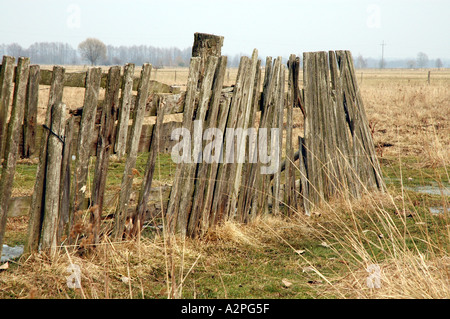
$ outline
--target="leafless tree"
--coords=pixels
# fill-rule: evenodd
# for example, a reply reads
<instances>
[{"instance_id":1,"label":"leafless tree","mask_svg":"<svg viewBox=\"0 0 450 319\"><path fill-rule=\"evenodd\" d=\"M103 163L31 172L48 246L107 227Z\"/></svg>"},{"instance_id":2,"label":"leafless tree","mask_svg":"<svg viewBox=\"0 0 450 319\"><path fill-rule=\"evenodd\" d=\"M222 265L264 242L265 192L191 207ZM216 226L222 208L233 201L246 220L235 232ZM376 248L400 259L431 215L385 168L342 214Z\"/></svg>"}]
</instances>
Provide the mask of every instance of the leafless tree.
<instances>
[{"instance_id":1,"label":"leafless tree","mask_svg":"<svg viewBox=\"0 0 450 319\"><path fill-rule=\"evenodd\" d=\"M359 69L368 67L367 66L367 62L361 54L359 54L357 58L356 65L356 67Z\"/></svg>"},{"instance_id":2,"label":"leafless tree","mask_svg":"<svg viewBox=\"0 0 450 319\"><path fill-rule=\"evenodd\" d=\"M17 58L20 56L24 56L25 51L22 47L22 46L17 43L13 43L8 45L7 44L6 50L8 54L8 55L13 56Z\"/></svg>"},{"instance_id":3,"label":"leafless tree","mask_svg":"<svg viewBox=\"0 0 450 319\"><path fill-rule=\"evenodd\" d=\"M423 52L419 52L417 56L417 66L420 68L424 68L428 66L429 60L428 55Z\"/></svg>"},{"instance_id":4,"label":"leafless tree","mask_svg":"<svg viewBox=\"0 0 450 319\"><path fill-rule=\"evenodd\" d=\"M436 68L440 69L441 68L443 67L443 63L441 59L439 57L437 60L436 58L435 64Z\"/></svg>"},{"instance_id":5,"label":"leafless tree","mask_svg":"<svg viewBox=\"0 0 450 319\"><path fill-rule=\"evenodd\" d=\"M106 59L106 55L107 49L105 44L101 41L95 38L88 38L82 42L78 45L78 49L82 58L88 61L93 65L95 65L102 60Z\"/></svg>"}]
</instances>

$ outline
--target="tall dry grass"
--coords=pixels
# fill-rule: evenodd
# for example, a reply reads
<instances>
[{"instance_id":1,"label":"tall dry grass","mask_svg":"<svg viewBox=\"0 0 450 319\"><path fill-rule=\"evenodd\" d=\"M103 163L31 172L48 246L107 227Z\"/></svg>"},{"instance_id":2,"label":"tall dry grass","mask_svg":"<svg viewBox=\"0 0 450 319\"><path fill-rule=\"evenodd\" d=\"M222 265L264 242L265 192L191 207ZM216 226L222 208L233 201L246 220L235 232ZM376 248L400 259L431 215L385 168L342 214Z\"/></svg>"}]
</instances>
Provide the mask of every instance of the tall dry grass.
<instances>
[{"instance_id":1,"label":"tall dry grass","mask_svg":"<svg viewBox=\"0 0 450 319\"><path fill-rule=\"evenodd\" d=\"M304 216L301 210L289 218L278 216L262 216L246 226L231 221L212 231L202 241L167 235L163 229L150 239L139 235L138 239L121 242L111 242L107 237L95 248L82 255L72 246L62 247L61 253L52 258L42 253L16 260L16 268L0 278L0 288L2 294L16 298L111 298L175 298L183 296L183 290L192 273L201 265L226 263L230 256L223 255L208 257L207 252L229 247L265 247L269 239L291 247L295 260L292 267L298 267L299 277L308 266L317 279L316 296L346 298L450 298L450 259L448 255L450 232L447 213L440 217L440 226L414 211L410 218L406 213L407 196L394 193L368 193L361 200L344 197L334 200L315 210L311 217ZM384 147L379 156L395 156L399 158L409 155L419 156L423 166L448 167L449 139L450 76L448 72L437 81L427 85L424 71L408 72L383 70L372 74L365 71L360 86L369 120L373 131L375 143L393 145ZM330 251L329 265L341 265L324 269L311 254L301 252L304 248L293 245L292 237L308 237ZM65 279L69 274L66 267L71 264L80 264L82 272L83 289L74 291L67 287ZM380 267L380 289L367 287L368 267L374 264ZM79 107L81 93L76 89L66 88L64 100L73 107ZM301 114L297 113L295 134L302 135ZM45 107L46 96L44 92L40 97L40 107ZM417 228L413 233L410 229L411 225ZM430 235L439 231L439 236Z\"/></svg>"}]
</instances>

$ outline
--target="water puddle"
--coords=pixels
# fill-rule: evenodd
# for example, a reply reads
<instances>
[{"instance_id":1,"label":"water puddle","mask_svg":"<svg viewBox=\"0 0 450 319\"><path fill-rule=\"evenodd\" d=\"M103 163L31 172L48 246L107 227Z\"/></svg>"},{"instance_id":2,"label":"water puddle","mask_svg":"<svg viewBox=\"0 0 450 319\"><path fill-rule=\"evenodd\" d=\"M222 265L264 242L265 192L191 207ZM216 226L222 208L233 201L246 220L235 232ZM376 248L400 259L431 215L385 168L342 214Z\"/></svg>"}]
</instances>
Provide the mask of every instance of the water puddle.
<instances>
[{"instance_id":1,"label":"water puddle","mask_svg":"<svg viewBox=\"0 0 450 319\"><path fill-rule=\"evenodd\" d=\"M3 245L2 253L1 255L0 262L5 262L9 260L12 260L21 256L23 252L24 249L22 245L11 247L10 247L7 245Z\"/></svg>"},{"instance_id":2,"label":"water puddle","mask_svg":"<svg viewBox=\"0 0 450 319\"><path fill-rule=\"evenodd\" d=\"M429 207L429 209L430 213L435 214L443 214L444 212L444 207L440 206L441 207Z\"/></svg>"},{"instance_id":3,"label":"water puddle","mask_svg":"<svg viewBox=\"0 0 450 319\"><path fill-rule=\"evenodd\" d=\"M433 185L419 186L409 187L405 187L406 189L411 190L415 192L431 195L446 196L446 197L450 196L450 189L448 186L444 185L445 186L440 186L436 183L431 184Z\"/></svg>"}]
</instances>

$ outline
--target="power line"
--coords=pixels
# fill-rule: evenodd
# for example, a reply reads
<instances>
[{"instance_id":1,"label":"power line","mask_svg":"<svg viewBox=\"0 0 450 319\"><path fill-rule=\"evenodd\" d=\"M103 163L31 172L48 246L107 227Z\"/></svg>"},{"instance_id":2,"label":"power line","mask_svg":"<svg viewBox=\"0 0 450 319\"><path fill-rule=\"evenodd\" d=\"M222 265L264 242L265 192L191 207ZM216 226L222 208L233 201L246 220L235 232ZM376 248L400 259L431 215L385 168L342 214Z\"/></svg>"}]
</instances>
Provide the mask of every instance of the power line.
<instances>
[{"instance_id":1,"label":"power line","mask_svg":"<svg viewBox=\"0 0 450 319\"><path fill-rule=\"evenodd\" d=\"M382 48L382 55L381 59L380 68L384 68L384 47L387 45L384 40L383 41L380 45Z\"/></svg>"}]
</instances>

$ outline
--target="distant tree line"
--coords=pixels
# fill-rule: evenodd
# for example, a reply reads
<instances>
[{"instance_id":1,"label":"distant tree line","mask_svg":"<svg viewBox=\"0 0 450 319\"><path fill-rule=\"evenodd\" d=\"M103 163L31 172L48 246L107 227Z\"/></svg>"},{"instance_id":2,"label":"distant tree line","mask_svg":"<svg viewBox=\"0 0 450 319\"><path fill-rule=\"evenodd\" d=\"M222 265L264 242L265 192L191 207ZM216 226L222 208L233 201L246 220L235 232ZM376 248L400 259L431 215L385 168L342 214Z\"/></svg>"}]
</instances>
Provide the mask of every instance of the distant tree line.
<instances>
[{"instance_id":1,"label":"distant tree line","mask_svg":"<svg viewBox=\"0 0 450 319\"><path fill-rule=\"evenodd\" d=\"M126 63L134 63L139 66L147 62L158 68L165 67L188 67L191 56L192 48L179 49L178 47L162 48L148 45L116 46L103 44L100 40L89 38L79 44L78 48L73 48L70 44L58 42L35 42L26 49L17 43L5 44L0 44L0 56L9 55L17 57L22 56L30 57L32 63L36 64L63 65L82 65L87 64L98 65L122 65ZM450 60L443 60L439 58L434 60L428 58L427 54L423 52L419 52L415 59L385 59L383 62L383 68L441 68L450 66ZM365 58L360 54L354 57L355 68L380 68L381 64L379 59L371 58ZM228 67L238 67L242 56L249 56L249 54L239 53L228 57ZM260 57L262 61L262 67L265 63L265 58ZM96 48L97 56L91 49L92 47ZM282 61L286 62L288 60L285 56Z\"/></svg>"},{"instance_id":2,"label":"distant tree line","mask_svg":"<svg viewBox=\"0 0 450 319\"><path fill-rule=\"evenodd\" d=\"M82 48L73 48L70 44L57 42L37 42L25 48L17 43L7 44L0 44L0 56L6 55L10 55L15 57L24 56L30 57L31 63L38 64L63 65L80 65L89 64L112 65L121 65L127 63L134 63L138 66L148 62L157 67L182 67L189 66L189 62L191 55L191 47L182 50L176 47L166 48L162 48L145 45L121 46L106 45L106 53L93 63L89 60L84 58L82 52Z\"/></svg>"},{"instance_id":3,"label":"distant tree line","mask_svg":"<svg viewBox=\"0 0 450 319\"><path fill-rule=\"evenodd\" d=\"M27 48L24 48L17 43L7 44L0 44L0 56L7 55L16 57L23 56L29 57L32 63L39 64L79 64L80 61L77 50L67 43L53 42L35 42Z\"/></svg>"},{"instance_id":4,"label":"distant tree line","mask_svg":"<svg viewBox=\"0 0 450 319\"><path fill-rule=\"evenodd\" d=\"M415 58L401 59L386 59L382 62L381 60L372 58L365 58L360 54L356 57L354 57L355 68L407 68L411 69L420 68L441 68L450 66L450 61L444 61L440 58L434 59L429 59L428 55L423 52L419 52Z\"/></svg>"}]
</instances>

